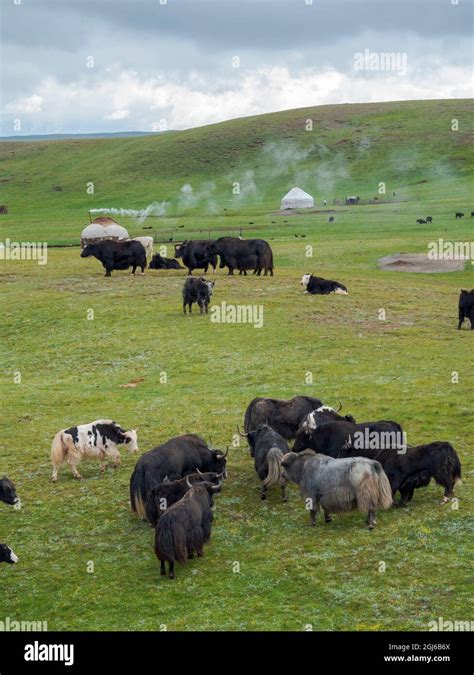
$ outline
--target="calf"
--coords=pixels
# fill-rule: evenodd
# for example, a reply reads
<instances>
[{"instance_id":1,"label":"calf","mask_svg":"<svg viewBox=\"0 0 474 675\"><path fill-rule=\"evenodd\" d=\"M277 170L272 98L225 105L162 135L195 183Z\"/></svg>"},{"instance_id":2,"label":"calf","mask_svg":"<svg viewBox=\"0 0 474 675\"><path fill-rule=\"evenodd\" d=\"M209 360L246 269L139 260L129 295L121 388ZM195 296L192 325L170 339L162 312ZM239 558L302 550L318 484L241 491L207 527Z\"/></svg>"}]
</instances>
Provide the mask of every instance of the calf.
<instances>
[{"instance_id":1,"label":"calf","mask_svg":"<svg viewBox=\"0 0 474 675\"><path fill-rule=\"evenodd\" d=\"M143 274L146 266L146 254L145 249L142 244L138 241L131 240L127 241L113 241L109 240L94 244L90 244L85 247L81 253L82 258L93 256L97 258L102 264L106 271L105 276L111 276L112 270L125 270L132 266L132 274L135 274L136 268L140 267Z\"/></svg>"},{"instance_id":2,"label":"calf","mask_svg":"<svg viewBox=\"0 0 474 675\"><path fill-rule=\"evenodd\" d=\"M456 482L461 479L461 466L459 458L454 448L447 442L434 442L429 444L406 448L405 452L398 452L393 449L375 449L365 448L361 450L345 446L340 453L340 457L361 456L377 459L382 465L390 482L393 495L400 491L400 500L396 506L402 506L411 500L415 489L427 486L432 478L444 488L443 504L452 497Z\"/></svg>"},{"instance_id":3,"label":"calf","mask_svg":"<svg viewBox=\"0 0 474 675\"><path fill-rule=\"evenodd\" d=\"M119 445L128 445L130 452L138 452L137 437L137 428L125 432L115 421L101 419L88 424L79 425L59 431L54 437L51 448L51 458L53 467L52 478L53 483L57 481L58 469L66 459L75 479L81 479L82 477L77 470L77 466L83 457L97 457L100 461L100 470L105 471L105 458L111 458L114 467L118 467L120 463Z\"/></svg>"},{"instance_id":4,"label":"calf","mask_svg":"<svg viewBox=\"0 0 474 675\"><path fill-rule=\"evenodd\" d=\"M367 512L367 523L369 530L376 526L376 509L388 509L392 503L392 494L387 476L379 462L361 457L345 459L334 459L308 450L298 454L291 452L284 456L282 462L285 478L299 484L301 494L310 513L311 525L315 526L317 513L322 506L326 523L332 521L331 512L342 512L356 509Z\"/></svg>"},{"instance_id":5,"label":"calf","mask_svg":"<svg viewBox=\"0 0 474 675\"><path fill-rule=\"evenodd\" d=\"M267 424L261 424L256 429L244 434L238 429L239 434L246 437L248 441L251 455L254 459L256 473L262 482L261 499L265 501L267 494L267 489L273 485L278 484L280 485L282 497L283 501L287 501L285 482L281 469L281 461L284 455L290 451L287 443L284 438Z\"/></svg>"},{"instance_id":6,"label":"calf","mask_svg":"<svg viewBox=\"0 0 474 675\"><path fill-rule=\"evenodd\" d=\"M301 280L301 284L305 289L305 293L326 295L333 292L337 294L347 294L348 292L346 287L337 281L326 280L309 274L304 274Z\"/></svg>"},{"instance_id":7,"label":"calf","mask_svg":"<svg viewBox=\"0 0 474 675\"><path fill-rule=\"evenodd\" d=\"M152 258L149 265L149 269L184 269L184 267L180 265L178 261L172 258L163 257L159 254L155 254Z\"/></svg>"},{"instance_id":8,"label":"calf","mask_svg":"<svg viewBox=\"0 0 474 675\"><path fill-rule=\"evenodd\" d=\"M220 491L220 485L205 483L189 484L189 490L182 498L162 514L158 521L155 532L155 553L160 562L160 575L166 575L165 563L168 563L170 580L175 578L174 569L175 561L183 563L196 555L200 558L203 554L203 544L210 540L213 515L212 510L214 494Z\"/></svg>"},{"instance_id":9,"label":"calf","mask_svg":"<svg viewBox=\"0 0 474 675\"><path fill-rule=\"evenodd\" d=\"M3 562L11 564L18 562L19 558L15 554L11 548L5 544L1 543L0 546L0 563Z\"/></svg>"},{"instance_id":10,"label":"calf","mask_svg":"<svg viewBox=\"0 0 474 675\"><path fill-rule=\"evenodd\" d=\"M185 282L182 292L183 300L183 311L186 315L186 307L189 306L189 314L192 314L192 305L196 302L200 308L201 315L208 312L208 307L213 293L214 281L210 282L201 277L200 278L188 277Z\"/></svg>"},{"instance_id":11,"label":"calf","mask_svg":"<svg viewBox=\"0 0 474 675\"><path fill-rule=\"evenodd\" d=\"M15 487L11 480L4 476L0 481L0 500L7 504L12 505L19 504L20 500L16 492Z\"/></svg>"},{"instance_id":12,"label":"calf","mask_svg":"<svg viewBox=\"0 0 474 675\"><path fill-rule=\"evenodd\" d=\"M147 520L154 528L161 514L183 497L193 484L201 482L208 482L214 484L220 485L223 478L223 473L219 474L210 472L203 473L199 472L190 474L183 478L173 481L165 481L150 489L147 494L145 507Z\"/></svg>"},{"instance_id":13,"label":"calf","mask_svg":"<svg viewBox=\"0 0 474 675\"><path fill-rule=\"evenodd\" d=\"M470 320L471 330L474 330L474 289L470 290L472 291L461 290L459 301L459 316L458 329L460 329L463 323L466 318Z\"/></svg>"},{"instance_id":14,"label":"calf","mask_svg":"<svg viewBox=\"0 0 474 675\"><path fill-rule=\"evenodd\" d=\"M461 212L456 212L455 214L455 218L458 219L463 218L465 214Z\"/></svg>"}]
</instances>

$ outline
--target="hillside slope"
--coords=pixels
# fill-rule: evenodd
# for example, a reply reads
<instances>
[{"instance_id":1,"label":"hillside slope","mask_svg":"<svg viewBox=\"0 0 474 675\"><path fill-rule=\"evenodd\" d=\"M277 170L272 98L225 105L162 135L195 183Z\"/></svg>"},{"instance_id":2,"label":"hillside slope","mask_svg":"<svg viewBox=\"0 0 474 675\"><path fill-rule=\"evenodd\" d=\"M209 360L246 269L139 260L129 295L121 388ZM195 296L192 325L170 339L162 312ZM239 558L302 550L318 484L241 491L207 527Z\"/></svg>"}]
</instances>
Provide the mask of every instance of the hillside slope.
<instances>
[{"instance_id":1,"label":"hillside slope","mask_svg":"<svg viewBox=\"0 0 474 675\"><path fill-rule=\"evenodd\" d=\"M61 223L84 222L88 209L96 207L144 208L152 201L166 202L166 217L224 214L224 208L233 213L256 213L278 208L282 195L295 184L310 192L319 200L352 194L368 197L376 196L379 182L385 182L389 193L405 198L430 199L438 197L441 190L448 189L451 196L467 194L473 169L473 108L471 100L438 100L321 106L245 118L174 133L149 137L38 142L0 142L1 202L9 205L9 216L2 216L1 224L48 221ZM459 131L451 131L452 119L459 119ZM88 181L94 183L94 194L87 194ZM234 182L240 183L240 194L234 194ZM308 120L312 120L313 130L307 130Z\"/></svg>"}]
</instances>

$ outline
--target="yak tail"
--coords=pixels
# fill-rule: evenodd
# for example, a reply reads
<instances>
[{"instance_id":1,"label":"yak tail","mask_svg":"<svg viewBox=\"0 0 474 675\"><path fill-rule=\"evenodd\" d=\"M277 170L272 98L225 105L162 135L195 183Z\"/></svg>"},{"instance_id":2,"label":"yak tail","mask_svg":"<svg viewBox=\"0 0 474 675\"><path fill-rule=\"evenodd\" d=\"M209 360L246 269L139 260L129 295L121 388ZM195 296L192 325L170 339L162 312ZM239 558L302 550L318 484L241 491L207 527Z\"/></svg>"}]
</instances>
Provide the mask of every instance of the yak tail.
<instances>
[{"instance_id":1,"label":"yak tail","mask_svg":"<svg viewBox=\"0 0 474 675\"><path fill-rule=\"evenodd\" d=\"M145 520L147 519L146 512L146 494L144 493L143 486L145 478L143 474L143 469L141 468L135 468L130 479L130 499L132 510L136 512L140 519Z\"/></svg>"},{"instance_id":2,"label":"yak tail","mask_svg":"<svg viewBox=\"0 0 474 675\"><path fill-rule=\"evenodd\" d=\"M186 532L183 526L174 522L169 518L164 517L159 519L155 532L155 553L160 561L174 562L176 560L182 563L186 563L188 556L188 552Z\"/></svg>"},{"instance_id":3,"label":"yak tail","mask_svg":"<svg viewBox=\"0 0 474 675\"><path fill-rule=\"evenodd\" d=\"M357 491L357 506L360 511L369 511L379 509L388 509L393 503L391 486L388 479L380 463L374 460L374 466L370 474L365 474L358 486Z\"/></svg>"},{"instance_id":4,"label":"yak tail","mask_svg":"<svg viewBox=\"0 0 474 675\"><path fill-rule=\"evenodd\" d=\"M269 451L267 455L268 473L266 478L264 479L263 484L266 488L276 484L283 485L285 484L282 474L281 465L281 460L283 456L283 452L278 447L272 447Z\"/></svg>"},{"instance_id":5,"label":"yak tail","mask_svg":"<svg viewBox=\"0 0 474 675\"><path fill-rule=\"evenodd\" d=\"M63 440L63 432L59 431L55 436L52 442L51 449L51 460L54 467L60 466L65 459L67 453L67 449L65 444Z\"/></svg>"},{"instance_id":6,"label":"yak tail","mask_svg":"<svg viewBox=\"0 0 474 675\"><path fill-rule=\"evenodd\" d=\"M453 477L456 483L461 482L461 465L459 457L457 453L453 447L448 443L448 461L450 465Z\"/></svg>"}]
</instances>

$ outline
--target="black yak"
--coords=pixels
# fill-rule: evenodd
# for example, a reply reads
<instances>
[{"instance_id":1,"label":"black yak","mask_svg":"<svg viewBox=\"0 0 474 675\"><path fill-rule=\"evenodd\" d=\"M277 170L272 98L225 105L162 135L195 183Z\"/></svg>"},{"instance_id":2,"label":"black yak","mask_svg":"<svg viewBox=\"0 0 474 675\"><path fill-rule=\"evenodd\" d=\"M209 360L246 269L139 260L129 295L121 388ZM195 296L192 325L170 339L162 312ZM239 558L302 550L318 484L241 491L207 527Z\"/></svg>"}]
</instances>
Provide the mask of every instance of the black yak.
<instances>
[{"instance_id":1,"label":"black yak","mask_svg":"<svg viewBox=\"0 0 474 675\"><path fill-rule=\"evenodd\" d=\"M240 273L246 274L246 270L252 270L259 276L263 269L265 277L269 271L273 277L274 262L273 264L273 253L270 245L265 240L257 239L245 240L238 237L221 237L214 242L210 249L212 253L220 255L220 268L228 267L228 274L233 275L234 269L238 269Z\"/></svg>"},{"instance_id":2,"label":"black yak","mask_svg":"<svg viewBox=\"0 0 474 675\"><path fill-rule=\"evenodd\" d=\"M4 476L0 481L0 500L7 504L12 505L19 504L20 500L17 495L15 487L11 480Z\"/></svg>"},{"instance_id":3,"label":"black yak","mask_svg":"<svg viewBox=\"0 0 474 675\"><path fill-rule=\"evenodd\" d=\"M296 438L293 448L293 452L299 452L309 448L316 452L334 457L340 456L341 450L347 446L354 450L353 455L360 454L364 456L363 449L372 445L379 447L387 447L397 449L402 446L404 438L402 427L398 423L384 420L373 422L356 423L346 420L336 420L302 428Z\"/></svg>"},{"instance_id":4,"label":"black yak","mask_svg":"<svg viewBox=\"0 0 474 675\"><path fill-rule=\"evenodd\" d=\"M203 555L203 546L210 538L211 534L213 495L221 490L221 486L210 483L197 483L192 485L186 494L177 502L162 514L158 521L155 530L155 553L160 562L160 569L161 575L166 575L165 563L168 563L170 580L175 578L174 569L175 561L184 563L195 555L199 557Z\"/></svg>"},{"instance_id":5,"label":"black yak","mask_svg":"<svg viewBox=\"0 0 474 675\"><path fill-rule=\"evenodd\" d=\"M138 241L133 240L123 241L114 241L108 240L94 244L89 244L84 248L80 254L82 258L93 256L97 258L102 264L106 272L105 276L111 276L112 270L127 270L131 265L132 269L132 274L135 274L136 268L140 267L143 274L146 266L146 252L144 246Z\"/></svg>"},{"instance_id":6,"label":"black yak","mask_svg":"<svg viewBox=\"0 0 474 675\"><path fill-rule=\"evenodd\" d=\"M151 259L149 265L149 269L184 269L184 267L180 265L178 261L172 258L163 257L159 254L155 254Z\"/></svg>"},{"instance_id":7,"label":"black yak","mask_svg":"<svg viewBox=\"0 0 474 675\"><path fill-rule=\"evenodd\" d=\"M3 543L0 543L0 563L3 562L11 564L18 562L18 558L10 547Z\"/></svg>"},{"instance_id":8,"label":"black yak","mask_svg":"<svg viewBox=\"0 0 474 675\"><path fill-rule=\"evenodd\" d=\"M460 329L465 319L469 319L471 326L471 330L474 330L474 289L470 290L472 291L462 290L459 297L459 316L458 329Z\"/></svg>"},{"instance_id":9,"label":"black yak","mask_svg":"<svg viewBox=\"0 0 474 675\"><path fill-rule=\"evenodd\" d=\"M356 509L367 513L367 523L369 530L376 526L376 509L389 509L392 503L392 494L389 481L380 463L363 457L336 459L307 450L301 453L289 453L283 457L282 464L285 478L299 484L301 494L310 513L311 524L315 526L317 513L322 506L326 523L332 521L331 512L342 512Z\"/></svg>"},{"instance_id":10,"label":"black yak","mask_svg":"<svg viewBox=\"0 0 474 675\"><path fill-rule=\"evenodd\" d=\"M194 434L186 434L169 440L163 444L143 454L139 459L132 474L130 481L130 496L131 506L141 519L146 519L146 512L145 508L146 496L149 490L166 480L173 481L197 471L219 473L225 472L227 451L223 453L219 450L209 448L203 439Z\"/></svg>"},{"instance_id":11,"label":"black yak","mask_svg":"<svg viewBox=\"0 0 474 675\"><path fill-rule=\"evenodd\" d=\"M180 244L175 244L175 257L182 259L184 264L188 270L188 274L191 275L194 269L203 269L205 274L207 274L209 266L212 266L215 274L217 263L217 255L210 250L214 241L208 240L187 240Z\"/></svg>"},{"instance_id":12,"label":"black yak","mask_svg":"<svg viewBox=\"0 0 474 675\"><path fill-rule=\"evenodd\" d=\"M247 433L261 424L268 424L287 440L293 438L296 434L301 423L309 413L323 405L321 400L307 396L296 396L288 400L257 397L252 400L246 409L244 421L244 431Z\"/></svg>"},{"instance_id":13,"label":"black yak","mask_svg":"<svg viewBox=\"0 0 474 675\"><path fill-rule=\"evenodd\" d=\"M267 489L276 484L280 485L282 497L283 501L287 501L286 488L281 469L281 460L284 454L290 451L286 440L277 432L266 424L261 424L256 429L244 434L238 429L239 434L246 437L248 441L251 455L254 459L256 473L262 482L261 497L262 500L266 499Z\"/></svg>"},{"instance_id":14,"label":"black yak","mask_svg":"<svg viewBox=\"0 0 474 675\"><path fill-rule=\"evenodd\" d=\"M393 495L400 491L400 500L396 506L402 506L411 500L415 489L427 486L432 478L444 488L443 504L447 502L452 496L456 482L461 479L461 466L459 458L453 446L447 442L434 442L428 444L406 448L405 453L391 449L356 449L349 447L344 447L340 453L340 457L361 456L377 459L382 465L390 482Z\"/></svg>"}]
</instances>

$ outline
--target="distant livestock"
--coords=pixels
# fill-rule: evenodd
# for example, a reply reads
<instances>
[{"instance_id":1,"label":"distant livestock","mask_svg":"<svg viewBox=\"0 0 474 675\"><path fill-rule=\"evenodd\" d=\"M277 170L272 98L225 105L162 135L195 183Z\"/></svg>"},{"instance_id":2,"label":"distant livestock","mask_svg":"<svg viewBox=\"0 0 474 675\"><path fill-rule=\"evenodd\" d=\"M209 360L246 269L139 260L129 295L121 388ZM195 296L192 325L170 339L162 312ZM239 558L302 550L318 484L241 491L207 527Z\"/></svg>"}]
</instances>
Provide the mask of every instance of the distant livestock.
<instances>
[{"instance_id":1,"label":"distant livestock","mask_svg":"<svg viewBox=\"0 0 474 675\"><path fill-rule=\"evenodd\" d=\"M470 215L472 216L470 217L474 217L474 211L472 211Z\"/></svg>"},{"instance_id":2,"label":"distant livestock","mask_svg":"<svg viewBox=\"0 0 474 675\"><path fill-rule=\"evenodd\" d=\"M183 304L183 311L186 315L186 307L189 307L189 314L192 314L192 304L197 303L199 307L201 315L208 313L208 309L213 293L214 281L207 281L203 278L188 277L185 282L182 290Z\"/></svg>"},{"instance_id":3,"label":"distant livestock","mask_svg":"<svg viewBox=\"0 0 474 675\"><path fill-rule=\"evenodd\" d=\"M219 450L209 448L203 439L194 434L187 434L170 439L163 444L143 454L139 459L132 474L130 481L130 495L131 507L141 519L146 520L146 498L148 491L166 480L173 481L182 478L197 471L225 474L227 452L223 453Z\"/></svg>"},{"instance_id":4,"label":"distant livestock","mask_svg":"<svg viewBox=\"0 0 474 675\"><path fill-rule=\"evenodd\" d=\"M459 316L458 329L460 329L465 319L469 319L471 326L471 330L474 330L474 289L469 291L465 290L461 290L459 298Z\"/></svg>"},{"instance_id":5,"label":"distant livestock","mask_svg":"<svg viewBox=\"0 0 474 675\"><path fill-rule=\"evenodd\" d=\"M415 221L419 224L426 224L427 222L426 220L422 219L418 219Z\"/></svg>"},{"instance_id":6,"label":"distant livestock","mask_svg":"<svg viewBox=\"0 0 474 675\"><path fill-rule=\"evenodd\" d=\"M149 264L149 269L184 269L184 267L180 265L178 261L172 258L163 257L159 254L155 254L152 258Z\"/></svg>"},{"instance_id":7,"label":"distant livestock","mask_svg":"<svg viewBox=\"0 0 474 675\"><path fill-rule=\"evenodd\" d=\"M77 466L84 457L93 457L100 460L100 471L105 471L105 459L111 459L115 469L120 465L120 454L118 449L119 445L128 445L130 452L138 452L137 437L137 429L125 431L114 420L100 419L92 423L75 426L59 431L53 439L51 450L51 457L53 468L51 481L56 482L59 468L65 460L69 464L74 478L79 480L83 477L78 473Z\"/></svg>"},{"instance_id":8,"label":"distant livestock","mask_svg":"<svg viewBox=\"0 0 474 675\"><path fill-rule=\"evenodd\" d=\"M138 236L140 237L135 237L128 241L136 241L142 244L145 250L147 259L152 259L154 252L154 242L153 237L149 236Z\"/></svg>"},{"instance_id":9,"label":"distant livestock","mask_svg":"<svg viewBox=\"0 0 474 675\"><path fill-rule=\"evenodd\" d=\"M146 265L146 254L145 249L141 243L137 241L131 240L129 241L106 241L94 244L88 244L81 253L82 258L93 256L97 258L102 264L106 272L105 276L110 277L113 270L125 270L132 266L132 274L134 274L138 266L144 274Z\"/></svg>"},{"instance_id":10,"label":"distant livestock","mask_svg":"<svg viewBox=\"0 0 474 675\"><path fill-rule=\"evenodd\" d=\"M217 265L217 255L211 252L212 241L208 240L187 240L180 244L175 244L175 257L182 259L184 264L188 270L188 274L191 275L194 269L203 269L206 275L210 265L215 273Z\"/></svg>"},{"instance_id":11,"label":"distant livestock","mask_svg":"<svg viewBox=\"0 0 474 675\"><path fill-rule=\"evenodd\" d=\"M219 474L209 472L203 473L199 472L190 474L183 478L173 481L166 480L149 490L146 496L146 502L145 507L147 520L154 528L158 521L159 517L169 508L183 497L193 484L205 481L215 484L220 484L224 476L224 473Z\"/></svg>"},{"instance_id":12,"label":"distant livestock","mask_svg":"<svg viewBox=\"0 0 474 675\"><path fill-rule=\"evenodd\" d=\"M461 212L456 212L455 214L455 218L458 219L463 218L465 214Z\"/></svg>"},{"instance_id":13,"label":"distant livestock","mask_svg":"<svg viewBox=\"0 0 474 675\"><path fill-rule=\"evenodd\" d=\"M273 262L273 253L269 243L261 239L243 240L237 237L221 237L214 242L211 247L212 252L219 255L220 259L220 268L228 267L228 274L233 275L235 269L239 270L239 273L246 275L247 270L251 270L259 276L263 269L265 277L268 273L273 276L274 263Z\"/></svg>"},{"instance_id":14,"label":"distant livestock","mask_svg":"<svg viewBox=\"0 0 474 675\"><path fill-rule=\"evenodd\" d=\"M161 575L166 575L166 563L168 563L169 575L170 580L175 578L174 570L175 562L185 563L190 558L203 556L203 544L209 541L211 535L213 495L221 490L221 486L210 483L195 483L183 497L166 511L158 521L155 532L155 552L160 564Z\"/></svg>"},{"instance_id":15,"label":"distant livestock","mask_svg":"<svg viewBox=\"0 0 474 675\"><path fill-rule=\"evenodd\" d=\"M346 287L342 284L336 281L328 280L308 274L304 274L301 280L301 284L305 289L306 293L322 295L326 295L331 293L342 294L347 294L348 292Z\"/></svg>"},{"instance_id":16,"label":"distant livestock","mask_svg":"<svg viewBox=\"0 0 474 675\"><path fill-rule=\"evenodd\" d=\"M1 501L9 505L15 505L21 501L17 495L15 487L11 480L4 476L0 481L0 501Z\"/></svg>"},{"instance_id":17,"label":"distant livestock","mask_svg":"<svg viewBox=\"0 0 474 675\"><path fill-rule=\"evenodd\" d=\"M392 493L388 479L380 463L366 458L358 457L343 459L334 459L308 450L298 454L292 452L284 456L282 462L285 477L299 485L301 494L310 513L311 525L315 526L317 513L322 506L325 522L332 522L331 513L344 512L356 509L367 513L367 523L369 530L376 526L376 510L387 509L392 505Z\"/></svg>"},{"instance_id":18,"label":"distant livestock","mask_svg":"<svg viewBox=\"0 0 474 675\"><path fill-rule=\"evenodd\" d=\"M256 473L262 482L261 499L265 501L268 488L275 484L280 486L283 501L287 501L286 489L281 467L281 461L284 455L290 452L287 442L282 436L267 424L260 424L256 429L252 430L245 434L241 433L238 428L239 434L246 437L250 448L250 453L254 460Z\"/></svg>"},{"instance_id":19,"label":"distant livestock","mask_svg":"<svg viewBox=\"0 0 474 675\"><path fill-rule=\"evenodd\" d=\"M17 563L19 560L15 554L10 547L5 544L1 543L0 546L0 563L4 562L10 564Z\"/></svg>"},{"instance_id":20,"label":"distant livestock","mask_svg":"<svg viewBox=\"0 0 474 675\"><path fill-rule=\"evenodd\" d=\"M288 400L259 397L253 399L248 406L245 413L244 424L244 430L246 434L257 428L260 424L268 424L283 437L288 440L295 436L301 424L309 413L323 405L321 400L307 396L296 396Z\"/></svg>"},{"instance_id":21,"label":"distant livestock","mask_svg":"<svg viewBox=\"0 0 474 675\"><path fill-rule=\"evenodd\" d=\"M432 223L433 222L433 218L431 216L427 216L426 218L426 222L428 223Z\"/></svg>"},{"instance_id":22,"label":"distant livestock","mask_svg":"<svg viewBox=\"0 0 474 675\"><path fill-rule=\"evenodd\" d=\"M453 446L447 442L434 442L429 444L406 448L405 451L397 451L390 448L385 449L368 447L362 449L345 446L340 453L340 457L361 456L377 459L382 465L389 480L393 495L400 491L400 500L396 506L402 506L411 500L415 489L427 486L433 478L444 490L443 503L447 502L452 497L455 485L461 478L461 466L459 458Z\"/></svg>"},{"instance_id":23,"label":"distant livestock","mask_svg":"<svg viewBox=\"0 0 474 675\"><path fill-rule=\"evenodd\" d=\"M328 222L334 222L335 219L334 216L330 216L328 220Z\"/></svg>"}]
</instances>

